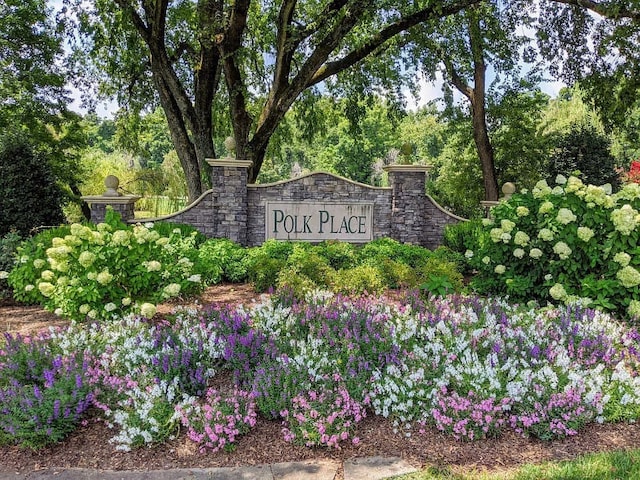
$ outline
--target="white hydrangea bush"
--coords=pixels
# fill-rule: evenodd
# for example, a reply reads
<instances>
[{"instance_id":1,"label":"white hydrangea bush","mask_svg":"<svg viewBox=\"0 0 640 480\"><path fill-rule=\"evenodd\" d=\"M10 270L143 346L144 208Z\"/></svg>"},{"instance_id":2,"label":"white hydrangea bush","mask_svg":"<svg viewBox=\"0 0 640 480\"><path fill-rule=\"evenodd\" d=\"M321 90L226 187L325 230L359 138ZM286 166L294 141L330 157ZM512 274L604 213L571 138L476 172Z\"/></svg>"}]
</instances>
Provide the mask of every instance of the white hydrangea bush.
<instances>
[{"instance_id":1,"label":"white hydrangea bush","mask_svg":"<svg viewBox=\"0 0 640 480\"><path fill-rule=\"evenodd\" d=\"M19 251L19 262L8 277L17 299L38 303L59 315L76 320L111 320L134 312L149 318L155 314L157 303L186 294L197 292L204 286L200 274L196 271L197 253L195 234L185 235L177 227L168 235L162 235L152 223L129 226L121 222L117 214L111 213L104 224L92 225L73 224L60 231L59 236L45 237L36 250Z\"/></svg>"},{"instance_id":2,"label":"white hydrangea bush","mask_svg":"<svg viewBox=\"0 0 640 480\"><path fill-rule=\"evenodd\" d=\"M579 300L583 304L617 313L628 318L638 318L640 311L640 257L638 247L640 239L640 185L634 183L626 185L617 193L612 193L610 185L598 186L586 185L576 176L568 177L558 176L554 187L541 180L530 192L524 191L492 208L492 219L484 221L484 233L478 239L476 247L467 259L478 273L474 280L474 286L479 293L508 295L515 300L533 300L570 303Z\"/></svg>"}]
</instances>

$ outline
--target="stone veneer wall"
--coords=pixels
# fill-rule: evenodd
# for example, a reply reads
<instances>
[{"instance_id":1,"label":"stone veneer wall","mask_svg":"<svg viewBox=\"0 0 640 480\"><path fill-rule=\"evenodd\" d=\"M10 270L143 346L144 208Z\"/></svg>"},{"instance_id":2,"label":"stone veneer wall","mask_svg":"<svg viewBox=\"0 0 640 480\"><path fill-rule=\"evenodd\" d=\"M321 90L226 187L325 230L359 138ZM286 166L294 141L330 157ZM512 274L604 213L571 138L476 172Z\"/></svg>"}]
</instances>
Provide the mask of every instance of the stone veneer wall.
<instances>
[{"instance_id":1,"label":"stone veneer wall","mask_svg":"<svg viewBox=\"0 0 640 480\"><path fill-rule=\"evenodd\" d=\"M246 246L262 245L266 237L266 202L300 202L373 203L373 238L390 237L402 242L417 244L432 249L442 244L444 226L466 220L444 210L430 197L424 193L428 168L423 166L397 165L386 167L389 178L390 187L373 187L355 182L327 173L317 172L294 179L265 185L247 184L247 169L250 163L236 160L223 159L209 161L213 169L213 189L206 192L190 206L175 214L153 219L139 219L134 221L147 221L162 220L192 225L208 237L217 238L228 238ZM97 203L92 205L92 209L104 210L104 205Z\"/></svg>"},{"instance_id":2,"label":"stone veneer wall","mask_svg":"<svg viewBox=\"0 0 640 480\"><path fill-rule=\"evenodd\" d=\"M373 203L373 216L374 220L373 237L378 238L391 236L391 200L392 192L390 188L373 187L348 180L328 173L317 172L294 179L265 185L248 185L248 214L247 245L252 246L259 245L265 241L266 219L266 202L272 201L295 202L313 201L322 202L336 202L345 203L351 202Z\"/></svg>"},{"instance_id":3,"label":"stone veneer wall","mask_svg":"<svg viewBox=\"0 0 640 480\"><path fill-rule=\"evenodd\" d=\"M175 223L188 224L193 226L206 236L210 238L215 238L219 237L215 220L215 206L217 202L217 195L214 194L213 189L206 192L193 203L177 213L153 219L137 220L138 221L156 221L161 220Z\"/></svg>"}]
</instances>

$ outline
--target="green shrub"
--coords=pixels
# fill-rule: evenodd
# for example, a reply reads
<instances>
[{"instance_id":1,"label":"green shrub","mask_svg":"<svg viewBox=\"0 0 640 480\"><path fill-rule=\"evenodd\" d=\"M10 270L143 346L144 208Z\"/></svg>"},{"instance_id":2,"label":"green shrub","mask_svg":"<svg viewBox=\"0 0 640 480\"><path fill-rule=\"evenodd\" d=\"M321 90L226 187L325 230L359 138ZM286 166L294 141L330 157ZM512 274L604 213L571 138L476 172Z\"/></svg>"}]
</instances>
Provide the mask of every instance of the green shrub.
<instances>
[{"instance_id":1,"label":"green shrub","mask_svg":"<svg viewBox=\"0 0 640 480\"><path fill-rule=\"evenodd\" d=\"M194 234L184 238L177 228L168 237L163 237L150 225L129 226L122 223L118 214L108 210L106 221L96 226L72 225L68 227L69 235L52 237L52 232L44 232L28 244L33 250L19 250L20 261L9 275L9 282L18 298L37 299L48 309L69 318L81 320L87 317L94 319L107 319L133 312L150 317L154 315L157 303L178 295L195 293L203 287L200 275L194 274L194 265L197 260Z\"/></svg>"},{"instance_id":2,"label":"green shrub","mask_svg":"<svg viewBox=\"0 0 640 480\"><path fill-rule=\"evenodd\" d=\"M294 267L284 267L278 274L277 281L277 289L280 291L287 292L297 299L305 299L306 294L318 288L318 286L314 281L304 274L299 271Z\"/></svg>"},{"instance_id":3,"label":"green shrub","mask_svg":"<svg viewBox=\"0 0 640 480\"><path fill-rule=\"evenodd\" d=\"M14 231L12 231L0 238L0 273L0 296L0 300L6 299L11 297L11 289L7 282L6 276L13 268L16 262L16 253L18 247L22 241L21 235Z\"/></svg>"},{"instance_id":4,"label":"green shrub","mask_svg":"<svg viewBox=\"0 0 640 480\"><path fill-rule=\"evenodd\" d=\"M286 261L282 259L273 258L263 255L251 255L251 251L248 256L249 260L247 264L247 277L256 292L264 292L277 286L279 272L286 266Z\"/></svg>"},{"instance_id":5,"label":"green shrub","mask_svg":"<svg viewBox=\"0 0 640 480\"><path fill-rule=\"evenodd\" d=\"M592 306L634 317L640 316L640 256L636 247L640 242L640 184L628 184L615 194L611 194L607 188L584 184L579 178L558 176L556 187L550 187L546 181L540 181L530 193L517 194L492 209L493 221L487 223L470 260L478 272L473 281L474 288L481 293L502 295L507 294L514 300L531 300L569 302L581 297Z\"/></svg>"},{"instance_id":6,"label":"green shrub","mask_svg":"<svg viewBox=\"0 0 640 480\"><path fill-rule=\"evenodd\" d=\"M71 233L71 229L67 224L62 226L42 231L36 235L25 240L16 248L16 264L10 273L9 282L13 290L13 295L14 299L22 303L29 304L44 304L46 299L38 289L36 280L40 278L43 271L48 269L46 250L51 247L53 239L57 237L63 238Z\"/></svg>"},{"instance_id":7,"label":"green shrub","mask_svg":"<svg viewBox=\"0 0 640 480\"><path fill-rule=\"evenodd\" d=\"M163 237L168 237L178 229L181 236L186 238L186 237L194 236L194 244L197 248L207 240L206 236L199 231L196 227L187 224L175 223L162 221L154 222L154 229Z\"/></svg>"},{"instance_id":8,"label":"green shrub","mask_svg":"<svg viewBox=\"0 0 640 480\"><path fill-rule=\"evenodd\" d=\"M28 236L33 228L45 225L60 225L64 220L61 207L63 195L61 190L57 184L45 158L36 152L24 137L7 137L0 140L0 208L0 237L13 230L24 236Z\"/></svg>"},{"instance_id":9,"label":"green shrub","mask_svg":"<svg viewBox=\"0 0 640 480\"><path fill-rule=\"evenodd\" d=\"M337 270L345 268L351 268L357 265L358 261L358 256L357 251L353 244L339 241L326 241L320 243L313 248L313 252L314 252L326 259L331 267Z\"/></svg>"},{"instance_id":10,"label":"green shrub","mask_svg":"<svg viewBox=\"0 0 640 480\"><path fill-rule=\"evenodd\" d=\"M389 238L380 238L366 244L358 251L359 263L365 263L371 265L377 265L384 259L390 259L394 261L406 264L412 267L416 268L425 263L431 254L430 250L416 245L404 244Z\"/></svg>"},{"instance_id":11,"label":"green shrub","mask_svg":"<svg viewBox=\"0 0 640 480\"><path fill-rule=\"evenodd\" d=\"M379 270L372 266L368 265L361 265L350 269L343 269L335 272L332 277L330 285L333 292L351 295L359 295L364 293L375 294L379 294L383 292L385 287L384 280Z\"/></svg>"},{"instance_id":12,"label":"green shrub","mask_svg":"<svg viewBox=\"0 0 640 480\"><path fill-rule=\"evenodd\" d=\"M298 243L269 239L260 246L251 248L248 251L245 260L248 280L253 284L254 288L257 292L263 292L276 287L280 270L286 266L288 258L293 253L295 245L300 250L309 251L313 247L307 243Z\"/></svg>"},{"instance_id":13,"label":"green shrub","mask_svg":"<svg viewBox=\"0 0 640 480\"><path fill-rule=\"evenodd\" d=\"M459 271L456 264L448 260L435 257L431 257L418 271L418 275L420 279L420 289L427 293L441 296L462 291L464 287L463 276Z\"/></svg>"},{"instance_id":14,"label":"green shrub","mask_svg":"<svg viewBox=\"0 0 640 480\"><path fill-rule=\"evenodd\" d=\"M291 253L287 260L287 268L303 275L319 286L326 286L329 278L333 270L329 265L328 260L317 253L313 249L309 249L307 244L299 243L295 244Z\"/></svg>"},{"instance_id":15,"label":"green shrub","mask_svg":"<svg viewBox=\"0 0 640 480\"><path fill-rule=\"evenodd\" d=\"M460 272L464 271L467 267L467 262L466 258L464 254L453 250L445 246L438 246L432 253L431 257L437 260L441 260L447 262L453 263L458 271Z\"/></svg>"},{"instance_id":16,"label":"green shrub","mask_svg":"<svg viewBox=\"0 0 640 480\"><path fill-rule=\"evenodd\" d=\"M384 258L379 261L375 268L379 271L382 277L387 288L413 288L419 285L418 276L415 269L406 264L388 259Z\"/></svg>"},{"instance_id":17,"label":"green shrub","mask_svg":"<svg viewBox=\"0 0 640 480\"><path fill-rule=\"evenodd\" d=\"M247 279L247 268L244 260L248 251L238 244L228 239L221 238L219 239L209 239L199 246L199 269L209 281L207 283L211 284L218 283L221 279L225 281L236 283L242 282Z\"/></svg>"},{"instance_id":18,"label":"green shrub","mask_svg":"<svg viewBox=\"0 0 640 480\"><path fill-rule=\"evenodd\" d=\"M477 243L476 237L481 234L482 228L482 219L474 219L466 221L462 221L455 224L446 225L443 235L443 241L442 245L454 251L464 255L466 251L472 249Z\"/></svg>"}]
</instances>

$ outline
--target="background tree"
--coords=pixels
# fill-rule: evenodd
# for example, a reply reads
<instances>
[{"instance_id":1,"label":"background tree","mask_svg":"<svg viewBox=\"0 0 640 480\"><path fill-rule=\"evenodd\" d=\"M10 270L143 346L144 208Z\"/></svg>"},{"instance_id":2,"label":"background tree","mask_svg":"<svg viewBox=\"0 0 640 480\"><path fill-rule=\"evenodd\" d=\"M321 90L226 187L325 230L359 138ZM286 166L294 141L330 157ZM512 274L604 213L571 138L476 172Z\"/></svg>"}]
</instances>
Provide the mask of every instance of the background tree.
<instances>
[{"instance_id":1,"label":"background tree","mask_svg":"<svg viewBox=\"0 0 640 480\"><path fill-rule=\"evenodd\" d=\"M480 163L486 200L497 200L499 193L493 146L491 141L487 106L490 94L499 95L499 91L519 80L519 62L531 61L533 57L527 49L527 38L520 33L528 23L528 17L520 12L515 12L501 2L482 2L451 16L436 26L424 25L415 34L420 37L415 41L416 55L421 61L424 72L429 79L433 80L436 71L441 71L445 80L445 98L453 109L453 95L451 89L460 93L468 103L474 141ZM529 75L536 73L535 68Z\"/></svg>"},{"instance_id":2,"label":"background tree","mask_svg":"<svg viewBox=\"0 0 640 480\"><path fill-rule=\"evenodd\" d=\"M23 236L28 236L34 227L58 225L63 221L62 207L62 193L55 179L47 162L42 158L42 154L35 151L28 140L23 136L6 135L0 138L0 196L0 238L14 229Z\"/></svg>"},{"instance_id":3,"label":"background tree","mask_svg":"<svg viewBox=\"0 0 640 480\"><path fill-rule=\"evenodd\" d=\"M620 182L616 167L616 161L610 151L611 143L607 137L598 131L591 125L574 125L570 131L562 137L551 158L548 171L548 179L552 180L559 174L569 177L573 172L580 171L583 182L595 185L611 184L614 189L618 187Z\"/></svg>"},{"instance_id":4,"label":"background tree","mask_svg":"<svg viewBox=\"0 0 640 480\"><path fill-rule=\"evenodd\" d=\"M373 54L381 54L389 41L402 38L405 32L421 23L437 21L479 1L475 0L452 0L445 2L416 2L341 0L321 3L291 0L267 3L245 0L230 2L211 0L171 3L166 0L143 2L128 0L82 2L78 0L70 0L71 11L80 21L78 52L90 52L95 74L100 75L104 93L119 92L121 103L137 111L154 99L164 109L174 146L183 167L191 201L203 191L202 174L205 158L215 156L214 135L224 137L228 133L213 130L220 115L230 118L239 156L254 161L249 180L254 180L260 171L270 139L292 104L303 92L348 69Z\"/></svg>"},{"instance_id":5,"label":"background tree","mask_svg":"<svg viewBox=\"0 0 640 480\"><path fill-rule=\"evenodd\" d=\"M640 141L640 95L640 51L637 46L640 42L640 4L623 0L543 0L540 5L537 26L540 50L548 62L551 73L569 85L579 84L589 102L593 104L600 115L606 131L615 135L628 156L637 155Z\"/></svg>"},{"instance_id":6,"label":"background tree","mask_svg":"<svg viewBox=\"0 0 640 480\"><path fill-rule=\"evenodd\" d=\"M81 173L77 167L78 152L85 142L84 134L78 123L80 118L66 109L69 99L65 88L66 78L62 67L64 23L53 21L46 0L6 0L0 3L0 131L18 136L27 134L29 146L40 160L48 163L54 177L64 189L65 199L80 203L79 177ZM89 215L88 208L84 204L84 214Z\"/></svg>"}]
</instances>

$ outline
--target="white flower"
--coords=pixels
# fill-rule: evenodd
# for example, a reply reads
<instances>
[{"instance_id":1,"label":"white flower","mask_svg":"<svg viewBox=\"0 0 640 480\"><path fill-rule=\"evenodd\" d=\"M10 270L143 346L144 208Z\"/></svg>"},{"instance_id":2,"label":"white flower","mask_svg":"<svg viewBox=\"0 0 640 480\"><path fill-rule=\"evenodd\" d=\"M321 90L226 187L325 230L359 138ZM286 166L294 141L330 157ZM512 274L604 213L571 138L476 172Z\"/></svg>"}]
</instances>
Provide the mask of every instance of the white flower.
<instances>
[{"instance_id":1,"label":"white flower","mask_svg":"<svg viewBox=\"0 0 640 480\"><path fill-rule=\"evenodd\" d=\"M511 234L507 232L503 232L500 237L503 243L509 243L509 242L511 239Z\"/></svg>"},{"instance_id":2,"label":"white flower","mask_svg":"<svg viewBox=\"0 0 640 480\"><path fill-rule=\"evenodd\" d=\"M34 285L30 284L29 284L25 286L24 291L27 292L31 292L35 287Z\"/></svg>"},{"instance_id":3,"label":"white flower","mask_svg":"<svg viewBox=\"0 0 640 480\"><path fill-rule=\"evenodd\" d=\"M629 305L627 311L630 317L635 318L640 318L640 301L636 300L631 300Z\"/></svg>"},{"instance_id":4,"label":"white flower","mask_svg":"<svg viewBox=\"0 0 640 480\"><path fill-rule=\"evenodd\" d=\"M503 219L502 221L501 219L501 229L505 232L510 232L515 228L516 224L513 222L507 219Z\"/></svg>"},{"instance_id":5,"label":"white flower","mask_svg":"<svg viewBox=\"0 0 640 480\"><path fill-rule=\"evenodd\" d=\"M44 259L38 258L33 261L33 264L36 269L40 269L44 267L46 264L46 263Z\"/></svg>"},{"instance_id":6,"label":"white flower","mask_svg":"<svg viewBox=\"0 0 640 480\"><path fill-rule=\"evenodd\" d=\"M554 207L553 203L549 201L545 201L540 205L539 210L539 214L544 214L553 211Z\"/></svg>"},{"instance_id":7,"label":"white flower","mask_svg":"<svg viewBox=\"0 0 640 480\"><path fill-rule=\"evenodd\" d=\"M9 272L5 271L0 271L0 279L4 279L8 278L9 274Z\"/></svg>"},{"instance_id":8,"label":"white flower","mask_svg":"<svg viewBox=\"0 0 640 480\"><path fill-rule=\"evenodd\" d=\"M130 244L130 232L126 230L118 230L113 233L111 241L114 245L119 245L126 246Z\"/></svg>"},{"instance_id":9,"label":"white flower","mask_svg":"<svg viewBox=\"0 0 640 480\"><path fill-rule=\"evenodd\" d=\"M157 310L155 305L154 305L150 303L143 303L140 308L140 311L141 315L147 318L151 318L155 315Z\"/></svg>"},{"instance_id":10,"label":"white flower","mask_svg":"<svg viewBox=\"0 0 640 480\"><path fill-rule=\"evenodd\" d=\"M529 256L532 258L537 259L541 258L543 254L542 250L541 250L537 248L532 248L530 252L529 251Z\"/></svg>"},{"instance_id":11,"label":"white flower","mask_svg":"<svg viewBox=\"0 0 640 480\"><path fill-rule=\"evenodd\" d=\"M534 187L532 191L534 196L534 198L540 198L551 193L551 189L548 185L546 181L547 180L540 180Z\"/></svg>"},{"instance_id":12,"label":"white flower","mask_svg":"<svg viewBox=\"0 0 640 480\"><path fill-rule=\"evenodd\" d=\"M544 241L551 241L554 239L554 235L552 231L546 228L542 228L539 232L538 234L538 238Z\"/></svg>"},{"instance_id":13,"label":"white flower","mask_svg":"<svg viewBox=\"0 0 640 480\"><path fill-rule=\"evenodd\" d=\"M640 284L640 273L634 268L630 266L626 266L617 272L616 276L621 283L625 288L632 288Z\"/></svg>"},{"instance_id":14,"label":"white flower","mask_svg":"<svg viewBox=\"0 0 640 480\"><path fill-rule=\"evenodd\" d=\"M98 315L96 310L95 309L91 309L87 314L88 317L92 319L96 319Z\"/></svg>"},{"instance_id":15,"label":"white flower","mask_svg":"<svg viewBox=\"0 0 640 480\"><path fill-rule=\"evenodd\" d=\"M491 260L489 256L485 256L484 258L483 256L482 262L486 265L488 265L489 264Z\"/></svg>"},{"instance_id":16,"label":"white flower","mask_svg":"<svg viewBox=\"0 0 640 480\"><path fill-rule=\"evenodd\" d=\"M525 251L521 248L517 248L513 251L513 255L517 258L523 258L525 254Z\"/></svg>"},{"instance_id":17,"label":"white flower","mask_svg":"<svg viewBox=\"0 0 640 480\"><path fill-rule=\"evenodd\" d=\"M201 281L201 275L199 274L194 274L187 278L187 281L195 283L200 283Z\"/></svg>"},{"instance_id":18,"label":"white flower","mask_svg":"<svg viewBox=\"0 0 640 480\"><path fill-rule=\"evenodd\" d=\"M143 225L148 229L152 229L154 227L154 223L152 222L148 222Z\"/></svg>"},{"instance_id":19,"label":"white flower","mask_svg":"<svg viewBox=\"0 0 640 480\"><path fill-rule=\"evenodd\" d=\"M110 312L116 310L117 308L115 304L111 302L109 302L104 306L105 310L105 311Z\"/></svg>"},{"instance_id":20,"label":"white flower","mask_svg":"<svg viewBox=\"0 0 640 480\"><path fill-rule=\"evenodd\" d=\"M163 292L164 296L167 297L173 297L178 296L181 289L181 288L180 284L174 283L173 283L164 287Z\"/></svg>"},{"instance_id":21,"label":"white flower","mask_svg":"<svg viewBox=\"0 0 640 480\"><path fill-rule=\"evenodd\" d=\"M494 243L497 243L501 241L501 237L504 231L500 228L492 228L489 233L491 238Z\"/></svg>"},{"instance_id":22,"label":"white flower","mask_svg":"<svg viewBox=\"0 0 640 480\"><path fill-rule=\"evenodd\" d=\"M95 261L97 256L93 253L89 251L82 251L78 258L78 263L79 261L80 265L86 268L90 267Z\"/></svg>"},{"instance_id":23,"label":"white flower","mask_svg":"<svg viewBox=\"0 0 640 480\"><path fill-rule=\"evenodd\" d=\"M522 217L530 215L528 214L530 213L528 208L524 206L518 206L516 209L516 213L518 217Z\"/></svg>"},{"instance_id":24,"label":"white flower","mask_svg":"<svg viewBox=\"0 0 640 480\"><path fill-rule=\"evenodd\" d=\"M571 255L572 251L568 245L564 242L560 241L554 245L553 250L560 258L561 259L566 259Z\"/></svg>"},{"instance_id":25,"label":"white flower","mask_svg":"<svg viewBox=\"0 0 640 480\"><path fill-rule=\"evenodd\" d=\"M494 223L493 219L489 218L483 218L482 221L482 225L486 227L489 226L493 225Z\"/></svg>"},{"instance_id":26,"label":"white flower","mask_svg":"<svg viewBox=\"0 0 640 480\"><path fill-rule=\"evenodd\" d=\"M614 255L613 260L619 264L623 267L629 265L631 259L630 255L624 252L619 252Z\"/></svg>"},{"instance_id":27,"label":"white flower","mask_svg":"<svg viewBox=\"0 0 640 480\"><path fill-rule=\"evenodd\" d=\"M522 231L517 231L514 237L514 244L521 246L525 246L529 244L530 238L528 234Z\"/></svg>"},{"instance_id":28,"label":"white flower","mask_svg":"<svg viewBox=\"0 0 640 480\"><path fill-rule=\"evenodd\" d=\"M564 208L560 208L556 217L556 220L560 223L564 225L568 224L575 221L577 218L570 209Z\"/></svg>"},{"instance_id":29,"label":"white flower","mask_svg":"<svg viewBox=\"0 0 640 480\"><path fill-rule=\"evenodd\" d=\"M132 302L131 298L127 297L124 297L121 302L123 306L129 306Z\"/></svg>"},{"instance_id":30,"label":"white flower","mask_svg":"<svg viewBox=\"0 0 640 480\"><path fill-rule=\"evenodd\" d=\"M153 261L143 262L143 264L146 268L148 272L159 271L162 269L162 265L159 261L151 260Z\"/></svg>"},{"instance_id":31,"label":"white flower","mask_svg":"<svg viewBox=\"0 0 640 480\"><path fill-rule=\"evenodd\" d=\"M552 276L551 274L546 274L544 277L545 281L551 281L553 277Z\"/></svg>"},{"instance_id":32,"label":"white flower","mask_svg":"<svg viewBox=\"0 0 640 480\"><path fill-rule=\"evenodd\" d=\"M55 288L51 283L47 282L42 282L38 284L38 288L42 295L46 297L50 297L53 293L55 290Z\"/></svg>"},{"instance_id":33,"label":"white flower","mask_svg":"<svg viewBox=\"0 0 640 480\"><path fill-rule=\"evenodd\" d=\"M79 307L79 313L85 315L90 311L91 307L88 304L84 304Z\"/></svg>"},{"instance_id":34,"label":"white flower","mask_svg":"<svg viewBox=\"0 0 640 480\"><path fill-rule=\"evenodd\" d=\"M466 258L469 259L473 257L474 253L472 250L467 249L464 255L465 255Z\"/></svg>"},{"instance_id":35,"label":"white flower","mask_svg":"<svg viewBox=\"0 0 640 480\"><path fill-rule=\"evenodd\" d=\"M62 308L57 308L54 310L54 314L57 316L62 316L63 312Z\"/></svg>"},{"instance_id":36,"label":"white flower","mask_svg":"<svg viewBox=\"0 0 640 480\"><path fill-rule=\"evenodd\" d=\"M638 212L632 208L629 204L625 204L620 209L614 210L611 214L611 218L614 225L615 229L624 235L629 235L636 227L638 223Z\"/></svg>"},{"instance_id":37,"label":"white flower","mask_svg":"<svg viewBox=\"0 0 640 480\"><path fill-rule=\"evenodd\" d=\"M98 273L96 278L97 282L101 284L102 285L106 285L110 283L113 279L113 275L109 273L108 269L106 269L99 273Z\"/></svg>"},{"instance_id":38,"label":"white flower","mask_svg":"<svg viewBox=\"0 0 640 480\"><path fill-rule=\"evenodd\" d=\"M556 283L555 285L550 288L549 292L552 297L556 300L561 300L561 301L567 298L567 293L562 284Z\"/></svg>"},{"instance_id":39,"label":"white flower","mask_svg":"<svg viewBox=\"0 0 640 480\"><path fill-rule=\"evenodd\" d=\"M585 242L588 242L594 235L595 234L593 230L587 227L578 227L577 232L578 238Z\"/></svg>"},{"instance_id":40,"label":"white flower","mask_svg":"<svg viewBox=\"0 0 640 480\"><path fill-rule=\"evenodd\" d=\"M505 266L500 264L501 265L497 265L494 269L494 272L498 274L504 274L506 270L506 268Z\"/></svg>"},{"instance_id":41,"label":"white flower","mask_svg":"<svg viewBox=\"0 0 640 480\"><path fill-rule=\"evenodd\" d=\"M556 176L555 183L559 185L563 185L567 183L567 178L564 176L560 174L559 174Z\"/></svg>"}]
</instances>

